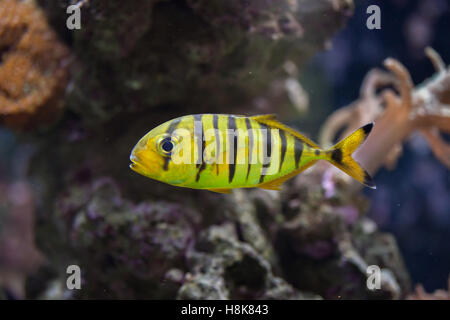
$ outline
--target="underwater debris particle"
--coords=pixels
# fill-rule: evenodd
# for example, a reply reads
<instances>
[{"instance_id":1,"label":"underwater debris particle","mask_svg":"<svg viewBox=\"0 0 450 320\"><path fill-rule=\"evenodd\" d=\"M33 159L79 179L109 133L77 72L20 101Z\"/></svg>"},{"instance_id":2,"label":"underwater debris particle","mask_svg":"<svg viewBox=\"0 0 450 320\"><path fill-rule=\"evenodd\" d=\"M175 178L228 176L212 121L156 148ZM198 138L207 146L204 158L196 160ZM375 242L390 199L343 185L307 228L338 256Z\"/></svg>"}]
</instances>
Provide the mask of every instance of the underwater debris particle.
<instances>
[{"instance_id":1,"label":"underwater debris particle","mask_svg":"<svg viewBox=\"0 0 450 320\"><path fill-rule=\"evenodd\" d=\"M42 11L32 2L25 2L13 0L0 1L0 123L18 129L28 129L40 124L48 123L57 118L62 108L62 94L67 83L68 49L58 41L56 35L50 28Z\"/></svg>"}]
</instances>

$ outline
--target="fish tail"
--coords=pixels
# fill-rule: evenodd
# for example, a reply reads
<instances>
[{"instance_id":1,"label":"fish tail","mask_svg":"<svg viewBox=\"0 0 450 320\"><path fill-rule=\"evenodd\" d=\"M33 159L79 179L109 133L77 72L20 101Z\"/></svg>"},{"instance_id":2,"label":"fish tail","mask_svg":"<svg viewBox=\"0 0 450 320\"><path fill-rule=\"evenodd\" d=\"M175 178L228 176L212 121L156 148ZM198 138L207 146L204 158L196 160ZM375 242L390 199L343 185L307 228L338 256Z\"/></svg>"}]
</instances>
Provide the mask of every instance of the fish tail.
<instances>
[{"instance_id":1,"label":"fish tail","mask_svg":"<svg viewBox=\"0 0 450 320\"><path fill-rule=\"evenodd\" d=\"M363 169L359 163L352 158L352 153L364 142L371 131L374 123L370 123L355 131L347 137L339 142L330 149L326 151L327 156L326 160L358 181L371 188L376 189L375 183L372 178L365 169Z\"/></svg>"}]
</instances>

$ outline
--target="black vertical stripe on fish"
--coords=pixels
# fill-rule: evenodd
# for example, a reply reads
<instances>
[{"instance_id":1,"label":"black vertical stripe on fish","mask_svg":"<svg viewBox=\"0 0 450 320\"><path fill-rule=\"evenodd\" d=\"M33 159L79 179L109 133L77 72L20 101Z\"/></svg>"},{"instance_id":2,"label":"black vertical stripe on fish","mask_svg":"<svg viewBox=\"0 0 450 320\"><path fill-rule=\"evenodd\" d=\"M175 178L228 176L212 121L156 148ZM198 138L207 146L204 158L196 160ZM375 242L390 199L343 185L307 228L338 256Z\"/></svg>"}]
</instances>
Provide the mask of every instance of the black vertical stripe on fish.
<instances>
[{"instance_id":1,"label":"black vertical stripe on fish","mask_svg":"<svg viewBox=\"0 0 450 320\"><path fill-rule=\"evenodd\" d=\"M165 133L171 136L177 127L181 120L181 118L178 118L171 121L168 128ZM171 159L170 155L166 157L164 157L164 159L163 170L166 171L168 170L168 166Z\"/></svg>"},{"instance_id":2,"label":"black vertical stripe on fish","mask_svg":"<svg viewBox=\"0 0 450 320\"><path fill-rule=\"evenodd\" d=\"M248 117L247 119L246 117L245 121L248 134L249 143L248 146L248 166L247 170L246 181L248 180L249 174L251 170L252 164L252 155L254 139L253 135L253 131L251 123Z\"/></svg>"},{"instance_id":3,"label":"black vertical stripe on fish","mask_svg":"<svg viewBox=\"0 0 450 320\"><path fill-rule=\"evenodd\" d=\"M233 144L229 149L230 151L233 150L233 159L229 159L229 183L231 183L234 177L236 168L237 152L237 148L238 138L236 128L237 128L235 116L228 116L228 124L227 128L231 131L233 135L233 139L229 139L230 143L234 143Z\"/></svg>"},{"instance_id":4,"label":"black vertical stripe on fish","mask_svg":"<svg viewBox=\"0 0 450 320\"><path fill-rule=\"evenodd\" d=\"M206 168L206 161L202 158L202 162L197 173L196 178L196 182L198 182L199 181L201 172ZM205 148L205 142L206 144L203 134L204 129L203 126L203 119L202 121L203 116L201 117L202 127L202 136L201 153L203 157Z\"/></svg>"},{"instance_id":5,"label":"black vertical stripe on fish","mask_svg":"<svg viewBox=\"0 0 450 320\"><path fill-rule=\"evenodd\" d=\"M272 142L270 128L264 124L260 124L261 129L265 130L266 134L265 135L262 131L261 133L263 138L263 164L262 166L260 179L259 183L262 183L264 179L265 175L266 168L270 167L272 146L271 145ZM267 154L267 159L266 156L266 152Z\"/></svg>"},{"instance_id":6,"label":"black vertical stripe on fish","mask_svg":"<svg viewBox=\"0 0 450 320\"><path fill-rule=\"evenodd\" d=\"M218 116L219 115L215 114L213 116L213 128L215 133L216 151L216 175L220 174L219 173L219 165L218 165L220 154L220 135L218 129Z\"/></svg>"},{"instance_id":7,"label":"black vertical stripe on fish","mask_svg":"<svg viewBox=\"0 0 450 320\"><path fill-rule=\"evenodd\" d=\"M198 115L194 115L194 136L196 137L197 155L196 168L199 168L203 162L203 132L202 115L200 114L196 114ZM197 124L200 123L200 126Z\"/></svg>"},{"instance_id":8,"label":"black vertical stripe on fish","mask_svg":"<svg viewBox=\"0 0 450 320\"><path fill-rule=\"evenodd\" d=\"M270 165L271 160L272 144L271 129L268 127L266 127L267 131L267 150L268 164L267 162L266 167L269 167Z\"/></svg>"},{"instance_id":9,"label":"black vertical stripe on fish","mask_svg":"<svg viewBox=\"0 0 450 320\"><path fill-rule=\"evenodd\" d=\"M294 138L294 150L295 162L296 168L298 168L300 159L303 151L303 142L297 138L295 136Z\"/></svg>"},{"instance_id":10,"label":"black vertical stripe on fish","mask_svg":"<svg viewBox=\"0 0 450 320\"><path fill-rule=\"evenodd\" d=\"M281 172L281 169L284 161L287 148L287 144L286 135L284 131L283 130L279 130L279 133L281 141L281 158L279 168L279 172Z\"/></svg>"}]
</instances>

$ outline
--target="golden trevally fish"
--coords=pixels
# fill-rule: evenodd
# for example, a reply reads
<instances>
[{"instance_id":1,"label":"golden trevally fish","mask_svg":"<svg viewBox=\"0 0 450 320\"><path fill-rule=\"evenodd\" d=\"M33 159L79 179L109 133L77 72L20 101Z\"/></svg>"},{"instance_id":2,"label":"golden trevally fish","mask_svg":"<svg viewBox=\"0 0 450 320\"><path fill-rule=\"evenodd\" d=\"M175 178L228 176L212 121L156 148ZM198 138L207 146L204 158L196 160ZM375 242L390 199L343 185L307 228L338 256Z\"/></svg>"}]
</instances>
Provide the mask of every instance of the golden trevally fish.
<instances>
[{"instance_id":1,"label":"golden trevally fish","mask_svg":"<svg viewBox=\"0 0 450 320\"><path fill-rule=\"evenodd\" d=\"M318 160L326 160L366 186L375 188L375 184L369 174L350 156L366 138L373 127L373 123L365 125L329 149L324 150L298 132L277 121L274 115L241 116L218 114L198 114L184 116L168 121L154 128L139 140L130 155L131 169L147 177L176 186L197 189L205 189L216 192L229 193L235 188L251 188L256 187L273 190L279 190L283 182L293 177L312 165Z\"/></svg>"}]
</instances>

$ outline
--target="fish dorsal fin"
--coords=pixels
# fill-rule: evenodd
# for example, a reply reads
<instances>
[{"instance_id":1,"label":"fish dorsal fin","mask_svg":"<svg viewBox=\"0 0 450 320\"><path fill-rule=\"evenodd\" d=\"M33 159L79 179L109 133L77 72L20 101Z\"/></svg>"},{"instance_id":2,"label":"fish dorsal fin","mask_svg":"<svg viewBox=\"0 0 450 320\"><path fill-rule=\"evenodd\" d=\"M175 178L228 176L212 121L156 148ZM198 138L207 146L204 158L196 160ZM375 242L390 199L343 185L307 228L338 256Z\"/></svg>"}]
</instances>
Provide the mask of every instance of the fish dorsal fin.
<instances>
[{"instance_id":1,"label":"fish dorsal fin","mask_svg":"<svg viewBox=\"0 0 450 320\"><path fill-rule=\"evenodd\" d=\"M266 114L262 115L258 115L252 116L250 118L258 122L263 122L263 123L268 120L276 120L276 114Z\"/></svg>"},{"instance_id":2,"label":"fish dorsal fin","mask_svg":"<svg viewBox=\"0 0 450 320\"><path fill-rule=\"evenodd\" d=\"M207 189L210 191L218 193L227 194L231 194L231 192L232 194L231 189L227 189L223 188L224 189L218 188L214 189Z\"/></svg>"},{"instance_id":3,"label":"fish dorsal fin","mask_svg":"<svg viewBox=\"0 0 450 320\"><path fill-rule=\"evenodd\" d=\"M307 169L311 166L316 163L317 160L314 160L309 163L286 175L282 177L276 179L272 181L266 182L256 186L257 187L264 189L271 190L281 190L281 187L284 182L292 178L303 171Z\"/></svg>"},{"instance_id":4,"label":"fish dorsal fin","mask_svg":"<svg viewBox=\"0 0 450 320\"><path fill-rule=\"evenodd\" d=\"M281 123L277 120L276 119L276 115L274 114L269 114L265 115L258 115L250 117L253 120L271 127L280 129L285 131L298 138L310 146L314 148L320 148L318 145L297 131Z\"/></svg>"}]
</instances>

